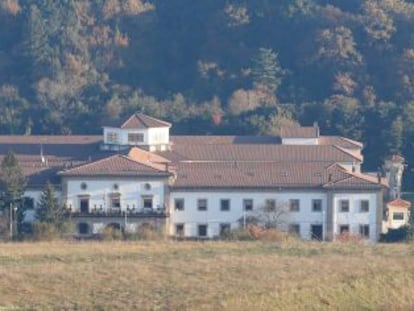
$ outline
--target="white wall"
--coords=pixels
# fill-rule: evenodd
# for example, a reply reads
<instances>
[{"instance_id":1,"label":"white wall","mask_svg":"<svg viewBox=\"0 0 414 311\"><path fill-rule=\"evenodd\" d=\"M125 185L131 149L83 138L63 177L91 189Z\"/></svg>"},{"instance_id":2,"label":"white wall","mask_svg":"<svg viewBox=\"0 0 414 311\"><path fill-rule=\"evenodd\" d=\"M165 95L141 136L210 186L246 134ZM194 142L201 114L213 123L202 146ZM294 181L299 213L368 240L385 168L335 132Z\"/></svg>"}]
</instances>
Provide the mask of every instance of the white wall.
<instances>
[{"instance_id":1,"label":"white wall","mask_svg":"<svg viewBox=\"0 0 414 311\"><path fill-rule=\"evenodd\" d=\"M121 210L125 210L129 207L130 208L142 209L143 205L142 199L142 195L153 195L153 208L164 208L164 185L165 181L161 180L157 181L139 180L131 178L105 178L100 179L82 178L69 178L64 181L67 185L67 197L64 198L68 207L71 207L74 212L80 208L80 201L78 196L86 195L90 196L89 206L90 210L103 208L104 211L110 207L110 194L119 192L121 195ZM144 185L147 183L151 185L151 190L146 190ZM82 183L87 183L87 189L83 190L81 188ZM118 190L114 189L114 184L118 184Z\"/></svg>"},{"instance_id":2,"label":"white wall","mask_svg":"<svg viewBox=\"0 0 414 311\"><path fill-rule=\"evenodd\" d=\"M376 211L378 203L376 193L337 193L333 195L333 207L334 211L333 216L333 235L339 234L339 225L349 225L349 230L351 234L359 234L359 225L370 225L370 235L369 240L373 242L377 240L376 234L377 230L376 215ZM349 212L340 212L340 200L349 200ZM360 212L360 204L361 200L369 200L369 212Z\"/></svg>"},{"instance_id":3,"label":"white wall","mask_svg":"<svg viewBox=\"0 0 414 311\"><path fill-rule=\"evenodd\" d=\"M233 229L239 225L238 219L243 219L243 199L253 199L254 210L264 206L267 199L275 199L277 206L287 205L290 199L300 199L300 212L290 212L286 215L288 223L300 224L300 236L305 239L310 239L311 224L322 224L325 231L326 194L322 192L287 192L283 193L275 192L255 192L251 191L229 192L194 192L172 191L170 198L170 212L171 218L169 231L171 235L175 235L175 224L184 224L185 236L190 237L196 237L199 224L208 224L208 236L213 237L219 235L219 231L220 223L230 223ZM208 199L208 207L207 211L197 211L197 199L204 199ZM322 199L322 212L312 212L312 199ZM184 211L178 211L174 210L174 200L177 198L184 198ZM230 211L220 211L220 199L230 199Z\"/></svg>"},{"instance_id":4,"label":"white wall","mask_svg":"<svg viewBox=\"0 0 414 311\"><path fill-rule=\"evenodd\" d=\"M150 145L169 144L169 129L168 127L165 127L161 128L149 128L148 131L148 145Z\"/></svg>"},{"instance_id":5,"label":"white wall","mask_svg":"<svg viewBox=\"0 0 414 311\"><path fill-rule=\"evenodd\" d=\"M121 129L109 127L104 127L104 144L117 144L126 146L129 145L140 145L144 146L159 145L169 145L169 128L167 127L158 128L138 129ZM135 133L143 134L143 142L131 143L128 140L128 134ZM107 137L108 132L117 133L118 137L118 143L108 142Z\"/></svg>"},{"instance_id":6,"label":"white wall","mask_svg":"<svg viewBox=\"0 0 414 311\"><path fill-rule=\"evenodd\" d=\"M282 144L285 145L318 145L318 138L282 138Z\"/></svg>"}]
</instances>

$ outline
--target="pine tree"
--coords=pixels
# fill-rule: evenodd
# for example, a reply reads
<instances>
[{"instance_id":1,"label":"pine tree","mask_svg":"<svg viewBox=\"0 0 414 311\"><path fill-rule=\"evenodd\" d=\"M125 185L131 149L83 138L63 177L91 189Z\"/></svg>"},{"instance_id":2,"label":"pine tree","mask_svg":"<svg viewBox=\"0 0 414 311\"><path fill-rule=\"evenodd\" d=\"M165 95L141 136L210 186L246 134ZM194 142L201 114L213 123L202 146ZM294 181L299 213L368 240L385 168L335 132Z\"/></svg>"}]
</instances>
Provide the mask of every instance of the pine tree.
<instances>
[{"instance_id":1,"label":"pine tree","mask_svg":"<svg viewBox=\"0 0 414 311\"><path fill-rule=\"evenodd\" d=\"M278 88L282 81L282 77L284 72L280 66L277 58L277 54L271 49L264 48L260 48L257 55L253 60L253 66L252 70L253 80L254 84L258 85L259 84L265 87L271 92L275 92Z\"/></svg>"},{"instance_id":2,"label":"pine tree","mask_svg":"<svg viewBox=\"0 0 414 311\"><path fill-rule=\"evenodd\" d=\"M36 211L36 218L41 222L52 224L58 227L64 222L64 208L60 205L58 200L55 194L55 190L53 186L50 182L47 182L43 191L40 198Z\"/></svg>"},{"instance_id":3,"label":"pine tree","mask_svg":"<svg viewBox=\"0 0 414 311\"><path fill-rule=\"evenodd\" d=\"M5 206L13 205L20 201L24 193L26 185L26 179L21 168L18 160L12 151L8 151L1 164L0 181L3 199Z\"/></svg>"}]
</instances>

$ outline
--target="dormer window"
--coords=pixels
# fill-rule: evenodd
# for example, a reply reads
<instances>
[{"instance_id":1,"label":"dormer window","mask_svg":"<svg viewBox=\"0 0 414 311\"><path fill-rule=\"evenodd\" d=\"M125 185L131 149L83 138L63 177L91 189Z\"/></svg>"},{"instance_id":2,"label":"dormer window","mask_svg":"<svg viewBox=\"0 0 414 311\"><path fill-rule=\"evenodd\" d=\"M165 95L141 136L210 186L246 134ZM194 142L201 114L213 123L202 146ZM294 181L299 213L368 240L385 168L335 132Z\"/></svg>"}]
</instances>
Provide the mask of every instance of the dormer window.
<instances>
[{"instance_id":1,"label":"dormer window","mask_svg":"<svg viewBox=\"0 0 414 311\"><path fill-rule=\"evenodd\" d=\"M108 132L107 135L107 142L110 143L117 143L118 141L118 134L115 132Z\"/></svg>"},{"instance_id":2,"label":"dormer window","mask_svg":"<svg viewBox=\"0 0 414 311\"><path fill-rule=\"evenodd\" d=\"M142 133L128 133L128 142L131 143L135 144L136 143L140 143L144 142L144 134Z\"/></svg>"}]
</instances>

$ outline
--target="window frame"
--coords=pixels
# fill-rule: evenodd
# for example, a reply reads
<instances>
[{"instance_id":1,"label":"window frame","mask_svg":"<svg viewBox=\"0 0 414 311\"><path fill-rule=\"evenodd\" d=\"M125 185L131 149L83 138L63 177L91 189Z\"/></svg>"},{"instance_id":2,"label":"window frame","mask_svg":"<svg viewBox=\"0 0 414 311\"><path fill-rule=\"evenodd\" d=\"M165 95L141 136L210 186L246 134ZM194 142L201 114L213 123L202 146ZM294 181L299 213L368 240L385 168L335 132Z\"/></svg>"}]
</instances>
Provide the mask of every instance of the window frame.
<instances>
[{"instance_id":1,"label":"window frame","mask_svg":"<svg viewBox=\"0 0 414 311\"><path fill-rule=\"evenodd\" d=\"M197 210L200 211L207 211L208 209L208 200L204 198L201 198L197 199ZM205 205L204 206L200 203L203 202L205 202Z\"/></svg>"},{"instance_id":2,"label":"window frame","mask_svg":"<svg viewBox=\"0 0 414 311\"><path fill-rule=\"evenodd\" d=\"M119 141L119 136L117 132L107 132L106 134L106 138L107 142L112 143L118 143Z\"/></svg>"},{"instance_id":3,"label":"window frame","mask_svg":"<svg viewBox=\"0 0 414 311\"><path fill-rule=\"evenodd\" d=\"M174 198L174 210L177 211L184 211L185 209L185 202L184 198Z\"/></svg>"},{"instance_id":4,"label":"window frame","mask_svg":"<svg viewBox=\"0 0 414 311\"><path fill-rule=\"evenodd\" d=\"M369 213L370 208L368 207L370 207L369 200L365 200L365 199L360 201L360 212L363 213ZM366 203L366 206L363 205Z\"/></svg>"},{"instance_id":5,"label":"window frame","mask_svg":"<svg viewBox=\"0 0 414 311\"><path fill-rule=\"evenodd\" d=\"M139 143L143 143L145 138L143 133L139 133L131 132L127 134L128 143L136 144ZM130 139L132 138L138 138L136 139Z\"/></svg>"},{"instance_id":6,"label":"window frame","mask_svg":"<svg viewBox=\"0 0 414 311\"><path fill-rule=\"evenodd\" d=\"M153 209L154 207L153 196L151 196L145 195L141 197L142 199L142 207L145 209ZM147 201L150 200L151 204L150 208L149 206L145 206Z\"/></svg>"},{"instance_id":7,"label":"window frame","mask_svg":"<svg viewBox=\"0 0 414 311\"><path fill-rule=\"evenodd\" d=\"M395 221L404 221L405 219L405 213L403 212L393 212L392 215L392 220ZM397 215L400 216L402 216L402 218L398 217L396 217Z\"/></svg>"},{"instance_id":8,"label":"window frame","mask_svg":"<svg viewBox=\"0 0 414 311\"><path fill-rule=\"evenodd\" d=\"M243 199L243 211L247 212L249 211L253 211L254 207L253 208L254 204L254 200L252 199ZM245 207L250 206L248 209Z\"/></svg>"},{"instance_id":9,"label":"window frame","mask_svg":"<svg viewBox=\"0 0 414 311\"><path fill-rule=\"evenodd\" d=\"M338 230L339 234L350 233L350 228L349 224L340 224Z\"/></svg>"},{"instance_id":10,"label":"window frame","mask_svg":"<svg viewBox=\"0 0 414 311\"><path fill-rule=\"evenodd\" d=\"M185 235L185 224L183 223L176 223L174 227L175 231L175 236L180 237L184 237ZM178 228L181 227L180 229Z\"/></svg>"},{"instance_id":11,"label":"window frame","mask_svg":"<svg viewBox=\"0 0 414 311\"><path fill-rule=\"evenodd\" d=\"M222 211L229 212L231 209L231 203L230 199L220 199L220 211ZM227 202L227 203L225 207L224 203Z\"/></svg>"},{"instance_id":12,"label":"window frame","mask_svg":"<svg viewBox=\"0 0 414 311\"><path fill-rule=\"evenodd\" d=\"M208 225L206 224L198 224L197 229L197 237L201 238L205 238L208 237ZM201 235L200 233L203 226L204 227L205 233L206 234Z\"/></svg>"},{"instance_id":13,"label":"window frame","mask_svg":"<svg viewBox=\"0 0 414 311\"><path fill-rule=\"evenodd\" d=\"M312 203L311 201L312 207L312 212L322 212L322 199L312 199ZM319 205L318 203L319 207L318 209L315 209L315 205L318 201Z\"/></svg>"},{"instance_id":14,"label":"window frame","mask_svg":"<svg viewBox=\"0 0 414 311\"><path fill-rule=\"evenodd\" d=\"M369 224L360 224L359 227L359 232L360 236L364 238L369 239L370 235L370 228Z\"/></svg>"},{"instance_id":15,"label":"window frame","mask_svg":"<svg viewBox=\"0 0 414 311\"><path fill-rule=\"evenodd\" d=\"M300 212L300 200L298 199L290 199L289 202L289 211L292 212Z\"/></svg>"},{"instance_id":16,"label":"window frame","mask_svg":"<svg viewBox=\"0 0 414 311\"><path fill-rule=\"evenodd\" d=\"M347 213L350 212L350 203L349 199L343 199L339 200L339 212L343 213ZM344 208L345 206L342 204L346 203L346 208L345 210Z\"/></svg>"},{"instance_id":17,"label":"window frame","mask_svg":"<svg viewBox=\"0 0 414 311\"><path fill-rule=\"evenodd\" d=\"M226 236L227 235L231 232L231 223L220 223L219 226L219 236L222 237Z\"/></svg>"}]
</instances>

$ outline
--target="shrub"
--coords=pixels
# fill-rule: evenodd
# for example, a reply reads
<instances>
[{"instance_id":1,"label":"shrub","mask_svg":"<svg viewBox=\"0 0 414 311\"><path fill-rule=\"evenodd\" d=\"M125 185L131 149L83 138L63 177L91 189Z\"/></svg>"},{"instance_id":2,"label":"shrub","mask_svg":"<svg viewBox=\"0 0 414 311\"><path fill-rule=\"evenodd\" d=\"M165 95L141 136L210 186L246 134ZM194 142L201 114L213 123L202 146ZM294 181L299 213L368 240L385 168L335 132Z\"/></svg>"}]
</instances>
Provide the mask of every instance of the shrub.
<instances>
[{"instance_id":1,"label":"shrub","mask_svg":"<svg viewBox=\"0 0 414 311\"><path fill-rule=\"evenodd\" d=\"M115 228L111 226L107 226L101 230L100 235L99 235L101 239L105 241L109 241L122 240L124 237L123 232L119 229Z\"/></svg>"},{"instance_id":2,"label":"shrub","mask_svg":"<svg viewBox=\"0 0 414 311\"><path fill-rule=\"evenodd\" d=\"M41 241L49 241L56 240L61 238L61 233L55 225L50 223L40 222L38 222L33 224L33 234L32 236L34 240Z\"/></svg>"},{"instance_id":3,"label":"shrub","mask_svg":"<svg viewBox=\"0 0 414 311\"><path fill-rule=\"evenodd\" d=\"M343 232L345 233L337 234L335 237L335 241L337 241L343 243L360 243L363 241L363 237L362 236L358 234L354 234L349 232Z\"/></svg>"},{"instance_id":4,"label":"shrub","mask_svg":"<svg viewBox=\"0 0 414 311\"><path fill-rule=\"evenodd\" d=\"M75 230L75 225L71 222L67 221L62 223L58 225L52 223L42 222L36 222L31 225L32 230L32 234L24 236L22 237L39 241L48 241L60 239L64 238L73 237Z\"/></svg>"},{"instance_id":5,"label":"shrub","mask_svg":"<svg viewBox=\"0 0 414 311\"><path fill-rule=\"evenodd\" d=\"M162 230L158 230L151 225L147 224L144 224L139 227L133 232L128 231L124 233L124 238L127 240L160 240L165 238L165 234Z\"/></svg>"},{"instance_id":6,"label":"shrub","mask_svg":"<svg viewBox=\"0 0 414 311\"><path fill-rule=\"evenodd\" d=\"M383 234L381 234L380 238L380 242L390 243L397 242L412 241L414 237L414 230L412 227L408 226L404 226L396 229L389 229L387 233Z\"/></svg>"},{"instance_id":7,"label":"shrub","mask_svg":"<svg viewBox=\"0 0 414 311\"><path fill-rule=\"evenodd\" d=\"M249 231L242 228L237 228L230 230L231 231L225 233L224 236L221 237L222 239L240 241L249 241L254 240L254 238Z\"/></svg>"}]
</instances>

